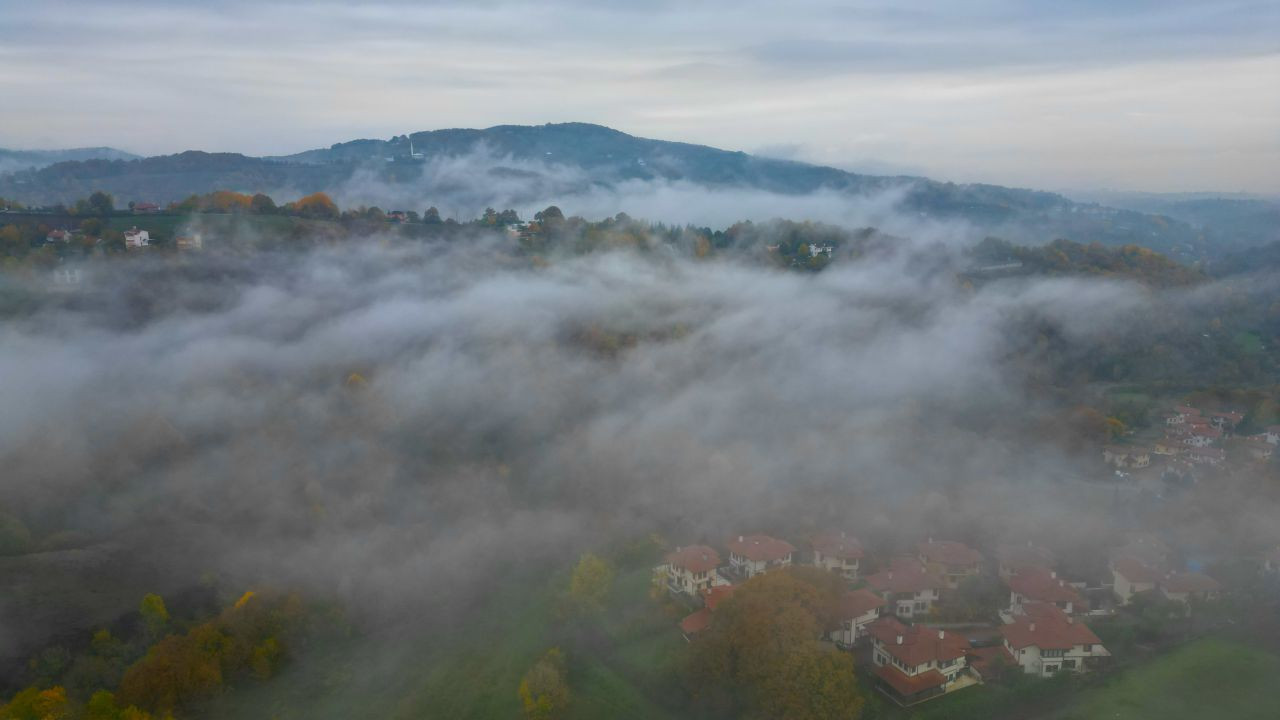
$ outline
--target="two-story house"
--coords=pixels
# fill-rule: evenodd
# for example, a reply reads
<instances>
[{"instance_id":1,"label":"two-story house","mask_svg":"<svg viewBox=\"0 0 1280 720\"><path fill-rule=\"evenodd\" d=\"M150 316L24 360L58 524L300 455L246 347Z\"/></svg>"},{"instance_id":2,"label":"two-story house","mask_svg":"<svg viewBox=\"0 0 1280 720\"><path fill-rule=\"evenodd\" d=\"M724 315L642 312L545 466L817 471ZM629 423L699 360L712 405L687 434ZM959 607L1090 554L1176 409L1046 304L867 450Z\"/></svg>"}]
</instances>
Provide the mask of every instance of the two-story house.
<instances>
[{"instance_id":1,"label":"two-story house","mask_svg":"<svg viewBox=\"0 0 1280 720\"><path fill-rule=\"evenodd\" d=\"M1155 590L1162 574L1158 568L1137 558L1129 556L1122 556L1114 558L1110 564L1113 578L1113 590L1121 604L1128 604L1136 594Z\"/></svg>"},{"instance_id":2,"label":"two-story house","mask_svg":"<svg viewBox=\"0 0 1280 720\"><path fill-rule=\"evenodd\" d=\"M712 548L700 544L678 548L666 556L665 561L666 579L669 590L674 593L681 593L695 597L702 591L720 583L715 570L720 565L720 555Z\"/></svg>"},{"instance_id":3,"label":"two-story house","mask_svg":"<svg viewBox=\"0 0 1280 720\"><path fill-rule=\"evenodd\" d=\"M887 615L870 624L866 629L874 644L872 654L877 687L898 704L908 706L975 683L966 673L967 657L972 645L963 635L921 625L905 625L896 618Z\"/></svg>"},{"instance_id":4,"label":"two-story house","mask_svg":"<svg viewBox=\"0 0 1280 720\"><path fill-rule=\"evenodd\" d=\"M886 604L884 599L878 595L865 589L860 589L847 592L842 598L839 609L840 628L829 633L829 638L840 647L851 648L867 635L866 627L880 617L881 610Z\"/></svg>"},{"instance_id":5,"label":"two-story house","mask_svg":"<svg viewBox=\"0 0 1280 720\"><path fill-rule=\"evenodd\" d=\"M149 246L150 242L149 231L143 230L134 227L124 232L124 242L127 249L136 249Z\"/></svg>"},{"instance_id":6,"label":"two-story house","mask_svg":"<svg viewBox=\"0 0 1280 720\"><path fill-rule=\"evenodd\" d=\"M980 572L982 556L979 552L962 543L954 541L938 541L931 538L926 542L918 543L917 550L919 558L929 570L945 578L948 588L954 589L966 578L977 576Z\"/></svg>"},{"instance_id":7,"label":"two-story house","mask_svg":"<svg viewBox=\"0 0 1280 720\"><path fill-rule=\"evenodd\" d=\"M1030 569L1012 576L1007 582L1010 589L1010 600L1009 613L1013 615L1021 614L1023 607L1030 603L1039 603L1051 605L1070 615L1082 611L1086 606L1084 600L1075 588L1057 576L1056 572L1039 569Z\"/></svg>"},{"instance_id":8,"label":"two-story house","mask_svg":"<svg viewBox=\"0 0 1280 720\"><path fill-rule=\"evenodd\" d=\"M1015 617L1013 622L1001 628L1005 648L1026 673L1046 677L1062 672L1084 672L1097 662L1098 658L1109 657L1110 653L1103 646L1099 638L1086 626L1053 605L1038 603L1029 603L1023 606L1023 613Z\"/></svg>"},{"instance_id":9,"label":"two-story house","mask_svg":"<svg viewBox=\"0 0 1280 720\"><path fill-rule=\"evenodd\" d=\"M861 559L864 555L863 547L858 540L842 531L827 531L815 537L812 542L814 565L838 573L852 582L858 579Z\"/></svg>"},{"instance_id":10,"label":"two-story house","mask_svg":"<svg viewBox=\"0 0 1280 720\"><path fill-rule=\"evenodd\" d=\"M1190 614L1192 603L1208 601L1217 599L1222 586L1214 579L1199 572L1175 572L1167 575L1158 582L1159 589L1163 596L1169 600L1182 604L1186 613Z\"/></svg>"},{"instance_id":11,"label":"two-story house","mask_svg":"<svg viewBox=\"0 0 1280 720\"><path fill-rule=\"evenodd\" d=\"M909 557L894 558L885 569L866 577L868 589L880 596L886 603L886 611L906 619L930 613L947 581L926 568L919 560Z\"/></svg>"},{"instance_id":12,"label":"two-story house","mask_svg":"<svg viewBox=\"0 0 1280 720\"><path fill-rule=\"evenodd\" d=\"M729 565L736 574L744 578L750 578L771 569L790 566L795 549L790 543L761 534L754 535L740 535L727 543L730 552Z\"/></svg>"}]
</instances>

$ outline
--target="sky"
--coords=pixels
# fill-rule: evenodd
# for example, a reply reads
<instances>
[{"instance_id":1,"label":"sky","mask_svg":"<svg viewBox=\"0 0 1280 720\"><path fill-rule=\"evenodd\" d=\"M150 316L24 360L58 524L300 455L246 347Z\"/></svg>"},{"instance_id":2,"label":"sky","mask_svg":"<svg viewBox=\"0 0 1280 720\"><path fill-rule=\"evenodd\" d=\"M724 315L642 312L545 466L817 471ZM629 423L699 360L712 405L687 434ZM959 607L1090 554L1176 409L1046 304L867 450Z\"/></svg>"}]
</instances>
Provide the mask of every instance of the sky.
<instances>
[{"instance_id":1,"label":"sky","mask_svg":"<svg viewBox=\"0 0 1280 720\"><path fill-rule=\"evenodd\" d=\"M1086 2L979 0L965 3L895 2L585 2L580 0L358 3L219 0L196 2L0 2L0 148L46 148L109 145L146 155L194 149L279 155L353 139L441 128L574 121L599 123L641 136L706 144L875 173L903 173L1049 189L1280 192L1280 4L1273 0Z\"/></svg>"}]
</instances>

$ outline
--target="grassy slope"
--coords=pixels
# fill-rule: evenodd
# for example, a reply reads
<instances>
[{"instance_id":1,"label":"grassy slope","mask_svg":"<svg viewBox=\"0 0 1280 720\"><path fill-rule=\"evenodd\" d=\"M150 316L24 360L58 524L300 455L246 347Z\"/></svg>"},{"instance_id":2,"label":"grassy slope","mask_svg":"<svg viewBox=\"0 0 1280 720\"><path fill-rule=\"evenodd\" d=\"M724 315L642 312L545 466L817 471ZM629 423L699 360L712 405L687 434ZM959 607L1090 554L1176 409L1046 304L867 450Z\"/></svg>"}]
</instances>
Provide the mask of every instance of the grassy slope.
<instances>
[{"instance_id":1,"label":"grassy slope","mask_svg":"<svg viewBox=\"0 0 1280 720\"><path fill-rule=\"evenodd\" d=\"M1217 717L1235 720L1271 720L1280 716L1280 657L1240 643L1211 638L1195 642L1150 663L1121 674L1102 687L1085 692L1063 717L1075 719L1104 718L1123 720L1155 719L1164 720L1187 720Z\"/></svg>"}]
</instances>

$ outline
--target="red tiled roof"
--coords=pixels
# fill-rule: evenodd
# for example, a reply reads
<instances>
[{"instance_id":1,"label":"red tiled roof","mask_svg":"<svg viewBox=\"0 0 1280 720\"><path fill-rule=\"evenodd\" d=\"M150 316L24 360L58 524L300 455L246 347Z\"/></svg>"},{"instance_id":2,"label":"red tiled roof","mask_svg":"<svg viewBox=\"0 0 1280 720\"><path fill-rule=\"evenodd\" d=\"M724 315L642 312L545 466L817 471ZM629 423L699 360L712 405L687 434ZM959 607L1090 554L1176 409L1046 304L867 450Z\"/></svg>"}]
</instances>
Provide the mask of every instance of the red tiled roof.
<instances>
[{"instance_id":1,"label":"red tiled roof","mask_svg":"<svg viewBox=\"0 0 1280 720\"><path fill-rule=\"evenodd\" d=\"M701 591L705 607L713 612L718 605L731 596L735 590L735 586L731 585L721 585L708 588Z\"/></svg>"},{"instance_id":2,"label":"red tiled roof","mask_svg":"<svg viewBox=\"0 0 1280 720\"><path fill-rule=\"evenodd\" d=\"M828 556L841 559L858 559L863 557L864 553L862 545L856 538L847 535L842 531L827 531L814 538L812 545L814 549Z\"/></svg>"},{"instance_id":3,"label":"red tiled roof","mask_svg":"<svg viewBox=\"0 0 1280 720\"><path fill-rule=\"evenodd\" d=\"M1053 603L1064 602L1071 602L1076 607L1083 605L1083 601L1077 591L1062 579L1054 577L1051 572L1042 570L1026 570L1011 577L1008 582L1010 590L1032 601Z\"/></svg>"},{"instance_id":4,"label":"red tiled roof","mask_svg":"<svg viewBox=\"0 0 1280 720\"><path fill-rule=\"evenodd\" d=\"M1018 663L1011 653L1002 645L981 648L975 648L968 653L967 665L972 668L985 680L993 679L999 662L1008 668L1016 667Z\"/></svg>"},{"instance_id":5,"label":"red tiled roof","mask_svg":"<svg viewBox=\"0 0 1280 720\"><path fill-rule=\"evenodd\" d=\"M1101 644L1099 638L1083 623L1075 622L1061 610L1051 605L1043 603L1032 603L1024 606L1025 615L1015 616L1014 622L1001 627L1001 633L1014 650L1032 646L1042 649L1061 649L1066 650L1078 645Z\"/></svg>"},{"instance_id":6,"label":"red tiled roof","mask_svg":"<svg viewBox=\"0 0 1280 720\"><path fill-rule=\"evenodd\" d=\"M914 676L909 676L891 665L875 667L875 673L899 694L905 698L927 690L941 686L945 683L945 677L937 670L929 670Z\"/></svg>"},{"instance_id":7,"label":"red tiled roof","mask_svg":"<svg viewBox=\"0 0 1280 720\"><path fill-rule=\"evenodd\" d=\"M944 587L946 582L927 570L919 561L913 558L897 558L891 561L890 567L867 577L867 582L875 591L898 593L915 592Z\"/></svg>"},{"instance_id":8,"label":"red tiled roof","mask_svg":"<svg viewBox=\"0 0 1280 720\"><path fill-rule=\"evenodd\" d=\"M753 561L772 561L781 560L796 550L790 543L764 535L753 535L739 536L727 543L730 550L736 554Z\"/></svg>"},{"instance_id":9,"label":"red tiled roof","mask_svg":"<svg viewBox=\"0 0 1280 720\"><path fill-rule=\"evenodd\" d=\"M1173 409L1179 414L1197 416L1201 413L1198 409L1188 406L1177 406Z\"/></svg>"},{"instance_id":10,"label":"red tiled roof","mask_svg":"<svg viewBox=\"0 0 1280 720\"><path fill-rule=\"evenodd\" d=\"M893 616L884 616L867 625L867 632L881 643L881 649L911 668L932 661L954 660L964 656L971 647L970 643L963 635L920 625L907 626ZM903 642L898 642L900 636Z\"/></svg>"},{"instance_id":11,"label":"red tiled roof","mask_svg":"<svg viewBox=\"0 0 1280 720\"><path fill-rule=\"evenodd\" d=\"M1208 425L1194 425L1190 433L1194 435L1212 438L1219 438L1222 436L1222 432L1218 429Z\"/></svg>"},{"instance_id":12,"label":"red tiled roof","mask_svg":"<svg viewBox=\"0 0 1280 720\"><path fill-rule=\"evenodd\" d=\"M712 548L700 545L694 545L677 549L666 556L667 563L694 573L709 571L717 567L720 563L720 558L717 552Z\"/></svg>"},{"instance_id":13,"label":"red tiled roof","mask_svg":"<svg viewBox=\"0 0 1280 720\"><path fill-rule=\"evenodd\" d=\"M1220 589L1220 583L1208 576L1201 573L1190 572L1174 573L1159 582L1162 588L1170 592L1181 593L1210 592Z\"/></svg>"},{"instance_id":14,"label":"red tiled roof","mask_svg":"<svg viewBox=\"0 0 1280 720\"><path fill-rule=\"evenodd\" d=\"M712 615L710 610L705 607L694 612L682 619L680 626L682 632L689 635L704 631L710 627Z\"/></svg>"},{"instance_id":15,"label":"red tiled roof","mask_svg":"<svg viewBox=\"0 0 1280 720\"><path fill-rule=\"evenodd\" d=\"M859 617L878 607L885 605L885 601L879 596L865 589L858 589L846 593L841 600L840 608L841 618L850 619Z\"/></svg>"},{"instance_id":16,"label":"red tiled roof","mask_svg":"<svg viewBox=\"0 0 1280 720\"><path fill-rule=\"evenodd\" d=\"M951 541L936 541L931 539L927 542L919 543L917 547L919 554L932 562L936 562L951 566L957 566L970 565L981 561L982 557L980 553L959 542Z\"/></svg>"},{"instance_id":17,"label":"red tiled roof","mask_svg":"<svg viewBox=\"0 0 1280 720\"><path fill-rule=\"evenodd\" d=\"M1115 558L1111 564L1114 571L1122 576L1131 583L1155 583L1161 578L1158 570L1136 558L1125 556Z\"/></svg>"}]
</instances>

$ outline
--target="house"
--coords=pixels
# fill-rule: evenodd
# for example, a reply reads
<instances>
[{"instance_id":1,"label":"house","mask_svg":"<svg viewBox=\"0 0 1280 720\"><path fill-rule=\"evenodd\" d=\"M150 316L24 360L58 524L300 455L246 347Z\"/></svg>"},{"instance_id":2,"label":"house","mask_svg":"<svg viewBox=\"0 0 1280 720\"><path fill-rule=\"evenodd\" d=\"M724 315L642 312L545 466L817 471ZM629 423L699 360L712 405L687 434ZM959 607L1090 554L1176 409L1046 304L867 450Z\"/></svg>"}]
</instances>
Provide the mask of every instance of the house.
<instances>
[{"instance_id":1,"label":"house","mask_svg":"<svg viewBox=\"0 0 1280 720\"><path fill-rule=\"evenodd\" d=\"M1201 465L1217 466L1225 460L1225 454L1223 450L1219 448L1203 447L1189 447L1185 453L1186 459L1190 462Z\"/></svg>"},{"instance_id":2,"label":"house","mask_svg":"<svg viewBox=\"0 0 1280 720\"><path fill-rule=\"evenodd\" d=\"M1129 556L1121 556L1114 559L1111 563L1111 567L1113 579L1113 591L1119 599L1121 604L1128 604L1136 594L1155 590L1161 577L1161 572L1156 568L1137 558Z\"/></svg>"},{"instance_id":3,"label":"house","mask_svg":"<svg viewBox=\"0 0 1280 720\"><path fill-rule=\"evenodd\" d=\"M152 214L156 213L160 210L160 206L158 204L147 202L135 203L132 207L132 212L135 214Z\"/></svg>"},{"instance_id":4,"label":"house","mask_svg":"<svg viewBox=\"0 0 1280 720\"><path fill-rule=\"evenodd\" d=\"M395 223L403 223L408 221L408 216L406 211L400 210L392 210L387 213L386 218L388 222Z\"/></svg>"},{"instance_id":5,"label":"house","mask_svg":"<svg viewBox=\"0 0 1280 720\"><path fill-rule=\"evenodd\" d=\"M814 565L840 574L848 580L854 581L858 580L860 562L864 555L861 543L855 538L842 531L829 531L819 535L812 541Z\"/></svg>"},{"instance_id":6,"label":"house","mask_svg":"<svg viewBox=\"0 0 1280 720\"><path fill-rule=\"evenodd\" d=\"M917 551L920 559L930 571L942 575L946 580L948 588L955 589L963 579L979 575L982 558L981 554L960 542L950 541L936 541L931 537L928 541L917 545Z\"/></svg>"},{"instance_id":7,"label":"house","mask_svg":"<svg viewBox=\"0 0 1280 720\"><path fill-rule=\"evenodd\" d=\"M1182 418L1182 422L1190 422L1201 417L1201 414L1199 410L1190 406L1183 405L1174 407L1173 413Z\"/></svg>"},{"instance_id":8,"label":"house","mask_svg":"<svg viewBox=\"0 0 1280 720\"><path fill-rule=\"evenodd\" d=\"M882 597L865 589L846 592L841 601L839 610L840 628L830 633L829 638L841 648L850 648L867 636L866 627L879 618L881 610L886 604Z\"/></svg>"},{"instance_id":9,"label":"house","mask_svg":"<svg viewBox=\"0 0 1280 720\"><path fill-rule=\"evenodd\" d=\"M1030 603L1038 603L1051 605L1070 615L1085 609L1087 605L1074 586L1057 576L1056 572L1037 569L1032 569L1012 576L1008 581L1010 592L1010 601L1009 614L1015 616L1021 614L1024 606Z\"/></svg>"},{"instance_id":10,"label":"house","mask_svg":"<svg viewBox=\"0 0 1280 720\"><path fill-rule=\"evenodd\" d=\"M976 683L966 671L968 653L972 646L963 635L921 625L907 626L894 617L885 616L867 626L868 635L872 638L874 671L877 687L901 706L912 705Z\"/></svg>"},{"instance_id":11,"label":"house","mask_svg":"<svg viewBox=\"0 0 1280 720\"><path fill-rule=\"evenodd\" d=\"M64 243L69 242L72 238L72 233L69 231L61 229L54 229L49 232L46 237L46 242L51 243Z\"/></svg>"},{"instance_id":12,"label":"house","mask_svg":"<svg viewBox=\"0 0 1280 720\"><path fill-rule=\"evenodd\" d=\"M145 230L139 230L136 226L124 232L124 240L126 248L131 249L135 249L149 246L150 242L149 232Z\"/></svg>"},{"instance_id":13,"label":"house","mask_svg":"<svg viewBox=\"0 0 1280 720\"><path fill-rule=\"evenodd\" d=\"M745 578L751 578L770 569L789 566L795 549L790 543L764 535L741 535L727 543L730 550L729 564L731 569L737 574Z\"/></svg>"},{"instance_id":14,"label":"house","mask_svg":"<svg viewBox=\"0 0 1280 720\"><path fill-rule=\"evenodd\" d=\"M1049 570L1055 563L1055 557L1051 551L1030 541L1024 544L1010 544L997 547L998 575L1006 581L1013 575L1031 570Z\"/></svg>"},{"instance_id":15,"label":"house","mask_svg":"<svg viewBox=\"0 0 1280 720\"><path fill-rule=\"evenodd\" d=\"M1264 436L1265 441L1273 445L1280 445L1280 425L1273 425L1265 429Z\"/></svg>"},{"instance_id":16,"label":"house","mask_svg":"<svg viewBox=\"0 0 1280 720\"><path fill-rule=\"evenodd\" d=\"M1199 424L1190 426L1188 433L1183 438L1183 444L1194 447L1207 447L1222 438L1222 431L1207 424Z\"/></svg>"},{"instance_id":17,"label":"house","mask_svg":"<svg viewBox=\"0 0 1280 720\"><path fill-rule=\"evenodd\" d=\"M1052 605L1031 603L1024 606L1024 613L1017 616L1013 622L1001 628L1005 648L1026 673L1046 677L1062 672L1083 672L1095 665L1099 659L1111 656L1098 637L1085 625Z\"/></svg>"},{"instance_id":18,"label":"house","mask_svg":"<svg viewBox=\"0 0 1280 720\"><path fill-rule=\"evenodd\" d=\"M1210 424L1214 427L1224 432L1231 432L1245 417L1243 413L1231 411L1225 412L1210 412L1208 416Z\"/></svg>"},{"instance_id":19,"label":"house","mask_svg":"<svg viewBox=\"0 0 1280 720\"><path fill-rule=\"evenodd\" d=\"M929 570L916 558L903 557L892 560L887 568L866 577L868 588L885 600L889 613L908 618L930 613L947 581Z\"/></svg>"},{"instance_id":20,"label":"house","mask_svg":"<svg viewBox=\"0 0 1280 720\"><path fill-rule=\"evenodd\" d=\"M1181 603L1189 615L1191 602L1201 602L1213 600L1218 597L1221 587L1220 583L1208 576L1197 572L1174 572L1159 581L1159 588L1164 597L1171 601Z\"/></svg>"},{"instance_id":21,"label":"house","mask_svg":"<svg viewBox=\"0 0 1280 720\"><path fill-rule=\"evenodd\" d=\"M175 239L175 243L178 249L183 251L198 250L203 248L202 234L196 233L189 236L180 236Z\"/></svg>"},{"instance_id":22,"label":"house","mask_svg":"<svg viewBox=\"0 0 1280 720\"><path fill-rule=\"evenodd\" d=\"M54 290L71 290L79 286L82 280L82 276L80 268L72 265L61 264L53 269L51 273L51 281Z\"/></svg>"},{"instance_id":23,"label":"house","mask_svg":"<svg viewBox=\"0 0 1280 720\"><path fill-rule=\"evenodd\" d=\"M1184 446L1179 440L1174 439L1167 437L1156 441L1153 445L1153 452L1158 455L1173 456L1181 453Z\"/></svg>"},{"instance_id":24,"label":"house","mask_svg":"<svg viewBox=\"0 0 1280 720\"><path fill-rule=\"evenodd\" d=\"M671 592L695 596L703 590L719 584L716 569L720 562L720 555L712 548L701 545L680 547L666 556L664 565L668 587Z\"/></svg>"},{"instance_id":25,"label":"house","mask_svg":"<svg viewBox=\"0 0 1280 720\"><path fill-rule=\"evenodd\" d=\"M681 632L687 641L691 641L693 637L709 628L711 624L712 614L710 610L704 607L697 610L683 618L680 623Z\"/></svg>"}]
</instances>

